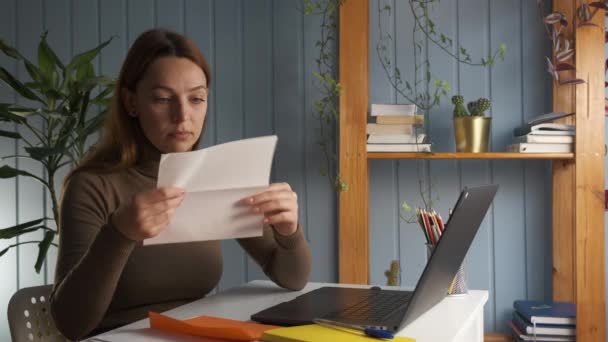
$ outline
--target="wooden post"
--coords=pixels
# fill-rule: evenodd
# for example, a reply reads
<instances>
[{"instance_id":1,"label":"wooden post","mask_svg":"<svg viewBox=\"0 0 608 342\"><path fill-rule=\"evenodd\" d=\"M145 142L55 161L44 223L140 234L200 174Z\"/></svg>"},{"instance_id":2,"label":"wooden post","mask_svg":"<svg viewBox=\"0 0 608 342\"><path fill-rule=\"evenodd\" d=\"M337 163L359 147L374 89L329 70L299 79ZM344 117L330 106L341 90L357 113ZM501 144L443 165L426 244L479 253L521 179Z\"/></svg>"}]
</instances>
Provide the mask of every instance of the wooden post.
<instances>
[{"instance_id":1,"label":"wooden post","mask_svg":"<svg viewBox=\"0 0 608 342\"><path fill-rule=\"evenodd\" d=\"M574 190L576 207L575 214L575 295L577 307L577 341L606 341L605 288L604 205L605 172L604 161L605 156L604 63L605 59L604 28L605 13L601 9L592 20L596 26L577 26L575 36L576 77L582 79L587 83L576 86L576 109L575 186Z\"/></svg>"},{"instance_id":2,"label":"wooden post","mask_svg":"<svg viewBox=\"0 0 608 342\"><path fill-rule=\"evenodd\" d=\"M368 170L366 150L366 120L369 98L369 65L368 60L369 10L368 0L347 0L340 7L339 44L339 77L342 88L340 99L339 161L342 180L348 185L348 190L339 194L339 279L340 283L369 284L368 191Z\"/></svg>"},{"instance_id":3,"label":"wooden post","mask_svg":"<svg viewBox=\"0 0 608 342\"><path fill-rule=\"evenodd\" d=\"M575 302L575 275L574 268L575 238L574 234L575 220L575 198L574 194L575 184L575 161L553 161L552 165L553 171L553 188L552 215L553 233L552 238L553 244L553 275L552 279L553 287L553 299L557 301ZM553 82L553 111L568 112L575 112L575 86L560 86ZM553 0L553 11L562 12L568 18L574 18L576 1L568 0ZM574 22L561 29L565 38L572 39L574 31ZM574 72L562 72L561 77L566 78L575 78ZM558 121L564 123L574 124L575 120L572 116Z\"/></svg>"}]
</instances>

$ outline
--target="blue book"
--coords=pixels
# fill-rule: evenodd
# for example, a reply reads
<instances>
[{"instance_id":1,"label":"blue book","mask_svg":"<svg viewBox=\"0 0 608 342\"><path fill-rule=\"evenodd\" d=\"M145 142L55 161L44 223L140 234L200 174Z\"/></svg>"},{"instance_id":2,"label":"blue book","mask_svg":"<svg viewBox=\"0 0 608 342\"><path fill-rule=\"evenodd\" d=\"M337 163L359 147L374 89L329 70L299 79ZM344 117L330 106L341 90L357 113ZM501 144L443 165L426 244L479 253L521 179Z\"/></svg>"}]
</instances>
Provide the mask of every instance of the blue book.
<instances>
[{"instance_id":1,"label":"blue book","mask_svg":"<svg viewBox=\"0 0 608 342\"><path fill-rule=\"evenodd\" d=\"M512 321L508 321L508 323L511 328L512 335L516 341L520 342L527 341L555 342L574 342L577 336L566 336L546 335L542 335L526 334L519 329L516 324Z\"/></svg>"},{"instance_id":2,"label":"blue book","mask_svg":"<svg viewBox=\"0 0 608 342\"><path fill-rule=\"evenodd\" d=\"M514 302L514 307L528 322L546 324L557 324L574 325L576 322L576 309L575 304L566 302L534 301L518 300Z\"/></svg>"},{"instance_id":3,"label":"blue book","mask_svg":"<svg viewBox=\"0 0 608 342\"><path fill-rule=\"evenodd\" d=\"M512 321L518 329L520 331L528 335L542 335L565 336L576 336L576 327L573 325L561 325L539 324L534 325L526 321L517 311L513 311L513 319Z\"/></svg>"}]
</instances>

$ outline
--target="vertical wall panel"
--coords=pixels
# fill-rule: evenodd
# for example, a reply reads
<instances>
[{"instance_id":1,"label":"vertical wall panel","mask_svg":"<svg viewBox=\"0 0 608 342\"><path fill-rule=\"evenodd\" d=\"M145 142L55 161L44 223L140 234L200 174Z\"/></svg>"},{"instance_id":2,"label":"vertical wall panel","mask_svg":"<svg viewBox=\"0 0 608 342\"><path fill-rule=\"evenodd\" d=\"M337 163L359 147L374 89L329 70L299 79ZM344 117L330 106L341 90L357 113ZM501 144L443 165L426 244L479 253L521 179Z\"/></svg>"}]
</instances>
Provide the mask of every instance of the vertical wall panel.
<instances>
[{"instance_id":1,"label":"vertical wall panel","mask_svg":"<svg viewBox=\"0 0 608 342\"><path fill-rule=\"evenodd\" d=\"M203 134L199 147L207 147L215 143L216 139L215 108L215 81L215 26L214 22L215 18L213 11L215 1L207 0L202 1L196 0L186 0L185 5L185 34L196 43L203 53L211 70L211 83L209 91L207 116Z\"/></svg>"},{"instance_id":2,"label":"vertical wall panel","mask_svg":"<svg viewBox=\"0 0 608 342\"><path fill-rule=\"evenodd\" d=\"M494 301L495 295L493 278L494 268L492 245L493 238L492 229L492 211L490 210L483 221L467 256L465 267L468 284L471 288L489 289L490 293L490 299L484 307L485 329L489 331L494 330ZM489 19L487 15L479 15L488 12L488 0L458 0L458 46L466 48L475 61L489 54ZM489 68L459 64L458 68L459 74L458 82L453 89L468 99L475 99L483 96L489 99ZM461 186L471 186L491 183L489 161L460 161Z\"/></svg>"},{"instance_id":3,"label":"vertical wall panel","mask_svg":"<svg viewBox=\"0 0 608 342\"><path fill-rule=\"evenodd\" d=\"M513 299L526 297L525 225L524 212L525 191L523 177L523 161L512 161L493 161L493 182L500 185L493 207L494 221L494 235L496 309L496 331L506 331L505 320L511 316ZM522 103L521 18L520 3L493 1L490 7L491 31L490 39L491 43L490 48L493 52L502 42L510 48L503 62L499 62L493 67L491 77L491 94L493 102L492 121L492 149L503 151L512 139L512 129L522 123Z\"/></svg>"},{"instance_id":4,"label":"vertical wall panel","mask_svg":"<svg viewBox=\"0 0 608 342\"><path fill-rule=\"evenodd\" d=\"M272 42L269 38L262 40L258 37L270 37L272 32L272 21L271 2L267 0L243 1L243 4L243 52L243 107L245 124L244 131L244 137L253 137L264 136L273 134L272 89ZM247 280L266 279L262 270L251 258L247 258Z\"/></svg>"},{"instance_id":5,"label":"vertical wall panel","mask_svg":"<svg viewBox=\"0 0 608 342\"><path fill-rule=\"evenodd\" d=\"M26 58L37 60L37 47L43 27L43 21L42 4L40 0L17 1L17 47ZM45 213L44 202L44 187L37 181L29 177L18 177L18 198L17 202L18 218L18 224L44 217ZM40 285L45 283L44 270L37 274L34 269L39 249L37 243L32 243L18 246L19 287L24 287ZM29 172L43 178L43 170L40 163L28 158L20 158L17 163L18 168ZM44 233L40 230L18 238L19 242L32 241L40 241L43 237ZM31 80L21 62L17 71L19 79L23 82ZM35 142L35 136L23 128L20 133L31 142ZM38 106L39 103L24 100L20 98L16 102L25 106ZM18 153L27 155L24 149L27 145L22 141L18 141ZM42 119L36 118L32 122L33 127L43 128Z\"/></svg>"},{"instance_id":6,"label":"vertical wall panel","mask_svg":"<svg viewBox=\"0 0 608 342\"><path fill-rule=\"evenodd\" d=\"M525 207L524 211L525 217L526 237L525 235L526 258L527 298L535 300L550 300L552 296L545 283L547 265L552 265L551 254L546 253L551 243L551 228L550 224L551 210L551 202L547 201L546 194L551 192L545 181L551 163L547 161L531 161L524 164ZM547 97L547 91L551 89L550 79L545 71L545 60L539 56L550 56L549 43L543 29L543 25L539 18L537 5L528 1L522 1L522 27L535 28L534 30L530 29L521 35L522 61L527 61L522 63L522 105L523 120L526 121L550 110L542 99Z\"/></svg>"},{"instance_id":7,"label":"vertical wall panel","mask_svg":"<svg viewBox=\"0 0 608 342\"><path fill-rule=\"evenodd\" d=\"M276 149L274 163L273 182L287 182L299 195L299 219L301 224L307 227L305 212L302 204L307 203L304 172L306 166L304 158L305 149L303 147L305 140L304 122L304 100L303 22L300 1L288 1L282 0L273 2L273 78L274 96L273 107L275 132L278 137L278 144Z\"/></svg>"},{"instance_id":8,"label":"vertical wall panel","mask_svg":"<svg viewBox=\"0 0 608 342\"><path fill-rule=\"evenodd\" d=\"M18 288L18 277L17 248L12 248L0 258L0 278L4 280L0 282L0 309L4 314L11 296ZM0 188L2 192L0 199L0 228L11 227L17 223L17 182L16 178L0 180ZM15 46L17 38L16 21L16 0L1 2L0 21L0 38L10 45ZM2 137L0 143L0 156L16 154L16 142ZM13 103L16 98L15 94L3 81L0 85L0 103ZM0 53L0 65L15 76L17 69L17 64L15 60ZM8 332L8 321L0 318L0 340L6 341L10 339ZM18 239L14 238L9 240L0 240L0 251L16 243ZM0 130L14 131L15 125L11 123L0 122ZM15 167L15 162L11 159L4 159L1 164Z\"/></svg>"},{"instance_id":9,"label":"vertical wall panel","mask_svg":"<svg viewBox=\"0 0 608 342\"><path fill-rule=\"evenodd\" d=\"M390 32L394 38L395 50L394 62L401 74L403 82L414 84L415 80L425 76L427 69L419 57L425 56L428 50L424 35L418 31L414 37L412 33L415 23L409 3L401 1L395 1L393 22L395 26L394 32ZM416 223L409 223L399 218L397 236L399 242L398 253L401 259L401 277L402 285L409 287L414 287L426 264L427 256L424 234ZM399 190L396 200L391 199L390 205L400 210L402 202L407 202L412 209L425 207L423 196L428 197L431 183L427 181L421 183L417 180L421 179L430 180L429 169L430 161L420 160L399 160L397 164L397 179L394 187ZM412 102L397 92L395 101L400 104ZM420 83L416 89L416 93L408 96L414 96L426 90L424 83ZM402 215L410 221L415 218L414 213L401 211ZM415 44L419 44L419 55L418 60L414 54ZM419 114L425 114L425 120L429 119L431 113L424 113L421 109Z\"/></svg>"},{"instance_id":10,"label":"vertical wall panel","mask_svg":"<svg viewBox=\"0 0 608 342\"><path fill-rule=\"evenodd\" d=\"M167 29L173 31L183 33L184 29L184 17L183 19L184 11L184 0L155 0L156 27L161 28Z\"/></svg>"},{"instance_id":11,"label":"vertical wall panel","mask_svg":"<svg viewBox=\"0 0 608 342\"><path fill-rule=\"evenodd\" d=\"M72 54L71 47L72 49L71 35L65 34L71 31L71 19L66 21L66 14L70 12L71 3L67 0L51 1L43 0L45 30L48 31L47 41L59 58L65 64L68 62ZM57 247L51 246L48 251L45 265L46 275L46 283L50 284L54 282L55 267L57 256ZM69 167L67 166L59 170L56 175L54 180L56 185L55 190L58 198L60 194L61 184ZM49 192L46 192L46 211L48 217L53 217L52 202ZM54 221L48 220L47 225L52 228L56 228ZM59 241L58 236L56 236L55 243Z\"/></svg>"},{"instance_id":12,"label":"vertical wall panel","mask_svg":"<svg viewBox=\"0 0 608 342\"><path fill-rule=\"evenodd\" d=\"M398 238L399 221L398 212L399 206L396 202L398 197L398 190L396 186L396 161L386 160L388 161L369 161L369 227L370 283L375 284L386 284L384 273L388 268L392 260L399 259ZM377 43L380 32L380 20L382 20L382 30L383 34L395 32L394 11L387 21L388 15L384 11L381 18L378 9L388 5L394 9L396 1L384 0L379 2L375 1L369 1L370 21L369 61L370 79L370 103L394 103L396 95L387 78L376 52ZM394 41L384 43L387 55L394 61L395 51ZM386 199L390 199L390 204L386 204ZM407 261L402 260L402 264Z\"/></svg>"},{"instance_id":13,"label":"vertical wall panel","mask_svg":"<svg viewBox=\"0 0 608 342\"><path fill-rule=\"evenodd\" d=\"M243 45L242 26L242 2L234 0L215 2L215 17L224 19L215 21L216 36L222 37L216 40L216 56L223 56L215 61L217 78L215 81L217 138L219 143L241 139L244 135L243 98L243 72L242 49ZM235 241L222 241L222 246L224 258L224 272L218 288L223 289L243 283L246 279L247 266L244 259L246 254Z\"/></svg>"},{"instance_id":14,"label":"vertical wall panel","mask_svg":"<svg viewBox=\"0 0 608 342\"><path fill-rule=\"evenodd\" d=\"M336 225L337 215L336 193L326 176L321 175L320 170L327 167L324 154L318 144L320 123L316 115L313 115L314 102L323 96L320 90L320 82L312 75L318 71L315 60L319 58L319 50L315 43L321 39L321 16L304 16L304 48L303 55L305 90L304 102L305 106L304 116L305 120L304 131L305 141L304 145L305 153L305 189L305 198L300 198L301 213L305 218L306 225L305 229L310 243L314 246L314 252L312 256L313 267L311 277L312 281L337 281L337 261L336 257L337 233ZM337 55L337 47L336 40L329 42L329 51ZM327 146L330 156L336 154L336 146ZM335 126L327 127L327 134L334 134ZM337 32L331 36L337 39ZM336 64L336 73L338 68Z\"/></svg>"},{"instance_id":15,"label":"vertical wall panel","mask_svg":"<svg viewBox=\"0 0 608 342\"><path fill-rule=\"evenodd\" d=\"M156 16L154 2L147 0L127 0L127 36L128 46L131 46L139 34L153 27L154 28Z\"/></svg>"}]
</instances>

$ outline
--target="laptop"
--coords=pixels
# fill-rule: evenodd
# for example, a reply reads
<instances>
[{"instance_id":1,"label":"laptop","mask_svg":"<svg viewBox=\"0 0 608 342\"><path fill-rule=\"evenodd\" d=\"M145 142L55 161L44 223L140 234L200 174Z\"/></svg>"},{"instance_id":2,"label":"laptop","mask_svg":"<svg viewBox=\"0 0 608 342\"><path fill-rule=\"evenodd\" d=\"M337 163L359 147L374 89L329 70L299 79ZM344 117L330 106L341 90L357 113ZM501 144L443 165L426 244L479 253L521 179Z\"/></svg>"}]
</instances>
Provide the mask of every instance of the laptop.
<instances>
[{"instance_id":1,"label":"laptop","mask_svg":"<svg viewBox=\"0 0 608 342\"><path fill-rule=\"evenodd\" d=\"M445 297L453 279L462 263L479 227L489 208L498 189L498 185L485 185L466 188L461 192L443 233L416 286L415 291L386 290L379 287L363 288L323 287L301 295L290 301L285 302L253 314L250 319L261 323L286 326L310 324L317 318L368 328L378 329L396 333L415 320L438 303Z\"/></svg>"}]
</instances>

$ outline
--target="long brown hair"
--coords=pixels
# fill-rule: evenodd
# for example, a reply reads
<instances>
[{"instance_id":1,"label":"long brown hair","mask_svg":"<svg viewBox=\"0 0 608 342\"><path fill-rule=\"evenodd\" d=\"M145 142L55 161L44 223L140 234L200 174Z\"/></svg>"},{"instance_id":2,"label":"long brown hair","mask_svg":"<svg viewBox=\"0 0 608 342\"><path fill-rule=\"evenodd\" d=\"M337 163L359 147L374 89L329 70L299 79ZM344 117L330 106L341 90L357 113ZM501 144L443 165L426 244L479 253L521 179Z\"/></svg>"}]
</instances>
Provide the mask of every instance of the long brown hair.
<instances>
[{"instance_id":1,"label":"long brown hair","mask_svg":"<svg viewBox=\"0 0 608 342\"><path fill-rule=\"evenodd\" d=\"M144 144L148 143L140 127L138 119L130 116L123 97L123 88L135 93L137 84L143 77L148 67L156 60L163 57L180 57L187 58L200 67L204 72L209 88L211 80L209 67L202 53L193 41L178 33L160 29L152 29L141 34L135 41L129 50L121 69L107 117L105 119L102 139L70 173L66 180L77 171L90 170L96 170L96 172L111 172L123 170L135 165L142 152Z\"/></svg>"}]
</instances>

